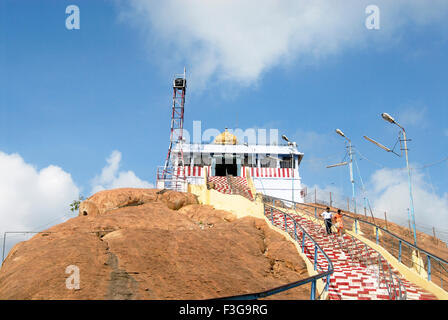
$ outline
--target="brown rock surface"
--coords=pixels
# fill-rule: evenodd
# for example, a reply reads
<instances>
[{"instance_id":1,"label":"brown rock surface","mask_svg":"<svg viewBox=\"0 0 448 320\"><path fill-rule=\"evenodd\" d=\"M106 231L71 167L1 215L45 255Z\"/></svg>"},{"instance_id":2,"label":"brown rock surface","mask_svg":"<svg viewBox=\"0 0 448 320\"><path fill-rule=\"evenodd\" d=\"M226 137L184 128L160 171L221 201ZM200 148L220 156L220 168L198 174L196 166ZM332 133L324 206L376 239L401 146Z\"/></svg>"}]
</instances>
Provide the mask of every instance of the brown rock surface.
<instances>
[{"instance_id":1,"label":"brown rock surface","mask_svg":"<svg viewBox=\"0 0 448 320\"><path fill-rule=\"evenodd\" d=\"M197 199L195 195L188 193L182 193L169 190L146 189L130 188L118 188L120 189L106 190L98 192L80 204L79 215L88 215L92 216L104 214L111 210L129 206L138 206L148 202L161 201L167 204L168 208L175 210L179 209L183 206L189 204L198 204Z\"/></svg>"},{"instance_id":2,"label":"brown rock surface","mask_svg":"<svg viewBox=\"0 0 448 320\"><path fill-rule=\"evenodd\" d=\"M238 219L229 212L214 209L210 206L199 205L194 195L169 191L162 193L147 189L117 189L100 192L89 198L87 203L80 208L88 210L86 217L80 212L79 216L36 235L32 239L18 244L12 249L0 270L0 299L206 299L261 291L308 277L305 265L292 243L266 225L265 220L249 217ZM80 271L80 290L66 289L66 279L70 276L64 272L69 265L77 265ZM309 284L272 297L276 299L309 299Z\"/></svg>"}]
</instances>

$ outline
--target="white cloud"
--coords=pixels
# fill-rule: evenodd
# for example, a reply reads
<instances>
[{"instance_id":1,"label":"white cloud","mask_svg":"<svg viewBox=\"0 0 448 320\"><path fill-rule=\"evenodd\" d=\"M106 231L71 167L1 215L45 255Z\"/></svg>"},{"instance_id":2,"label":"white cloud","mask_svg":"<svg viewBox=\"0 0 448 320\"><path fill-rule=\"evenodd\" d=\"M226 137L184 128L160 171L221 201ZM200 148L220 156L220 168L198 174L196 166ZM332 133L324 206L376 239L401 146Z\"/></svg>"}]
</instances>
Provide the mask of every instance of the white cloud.
<instances>
[{"instance_id":1,"label":"white cloud","mask_svg":"<svg viewBox=\"0 0 448 320\"><path fill-rule=\"evenodd\" d=\"M73 181L71 175L56 165L50 165L40 170L28 163L18 154L7 154L0 151L0 233L5 231L32 230L39 230L64 221L70 216L70 203L79 197L80 189ZM118 151L114 151L107 160L108 164L103 168L101 174L93 179L92 192L96 192L100 190L123 187L131 187L154 188L152 184L138 178L133 171L118 171L122 154Z\"/></svg>"},{"instance_id":2,"label":"white cloud","mask_svg":"<svg viewBox=\"0 0 448 320\"><path fill-rule=\"evenodd\" d=\"M297 59L301 63L314 63L330 55L339 53L351 48L372 48L389 47L398 43L402 34L408 32L413 25L418 26L438 22L442 28L448 8L448 3L444 0L433 0L430 5L424 0L376 0L375 4L381 9L381 30L368 31L365 26L366 13L365 8L372 3L366 0L244 0L166 0L162 1L148 0L133 0L121 8L120 19L138 27L146 37L152 59L170 64L169 68L186 64L191 72L191 83L197 86L204 86L210 78L221 80L229 80L246 85L255 83L265 71L280 65L286 66Z\"/></svg>"},{"instance_id":3,"label":"white cloud","mask_svg":"<svg viewBox=\"0 0 448 320\"><path fill-rule=\"evenodd\" d=\"M407 171L403 169L382 168L374 172L369 179L367 186L367 195L375 217L384 219L384 212L387 212L387 220L408 228L408 208L410 208L410 202ZM413 170L412 177L412 191L414 203L414 207L415 219L417 230L432 235L432 228L434 227L439 238L448 243L447 233L448 235L448 193L442 194L437 194L428 181L423 172L417 170ZM330 200L330 191L334 207L347 208L347 197L342 189L334 185L319 186L319 185L308 186L304 185L308 191L307 202L314 202L314 195L316 190L318 200L323 201L328 205ZM363 212L363 198L357 197L358 212ZM350 206L352 210L353 205L350 200Z\"/></svg>"},{"instance_id":4,"label":"white cloud","mask_svg":"<svg viewBox=\"0 0 448 320\"><path fill-rule=\"evenodd\" d=\"M51 165L38 171L32 164L27 164L19 154L7 154L0 151L0 232L8 231L27 230L34 230L46 223L53 221L62 222L70 209L69 205L73 200L78 198L79 190L72 180L71 175L57 166Z\"/></svg>"},{"instance_id":5,"label":"white cloud","mask_svg":"<svg viewBox=\"0 0 448 320\"><path fill-rule=\"evenodd\" d=\"M370 193L373 206L378 211L387 212L388 218L407 227L408 223L408 213L407 209L410 208L410 204L409 189L407 171L402 169L397 169L383 168L375 172L371 178L371 189ZM414 205L416 228L427 233L431 233L431 228L435 227L440 230L448 231L448 194L439 195L431 191L432 189L429 183L425 181L425 177L422 172L414 170L412 174L412 189Z\"/></svg>"},{"instance_id":6,"label":"white cloud","mask_svg":"<svg viewBox=\"0 0 448 320\"><path fill-rule=\"evenodd\" d=\"M428 126L428 122L426 119L427 109L426 105L421 107L409 107L399 112L396 120L402 125L405 127L410 126L417 126L421 128L424 128Z\"/></svg>"},{"instance_id":7,"label":"white cloud","mask_svg":"<svg viewBox=\"0 0 448 320\"><path fill-rule=\"evenodd\" d=\"M154 188L154 185L137 177L133 171L119 171L119 168L122 156L121 152L114 150L106 161L107 161L107 165L103 168L101 174L95 177L92 181L92 194L102 190L109 189L128 187L139 188Z\"/></svg>"},{"instance_id":8,"label":"white cloud","mask_svg":"<svg viewBox=\"0 0 448 320\"><path fill-rule=\"evenodd\" d=\"M19 154L7 154L0 151L0 235L7 231L41 231L59 223L66 221L72 214L69 204L79 197L79 189L73 181L71 175L56 165L51 165L39 170L24 160ZM93 192L105 189L123 187L135 187L152 188L153 185L138 178L132 171L118 172L121 159L121 152L114 151L107 160L108 164L103 169L100 176L94 178ZM5 249L5 257L8 252L17 242L29 239L33 234L8 234Z\"/></svg>"},{"instance_id":9,"label":"white cloud","mask_svg":"<svg viewBox=\"0 0 448 320\"><path fill-rule=\"evenodd\" d=\"M320 186L316 184L312 186L309 186L303 183L303 187L307 189L307 194L305 202L314 202L315 198L318 202L323 203L330 205L330 199L332 205L336 207L340 207L342 209L346 208L346 197L343 196L343 190L339 187L332 185Z\"/></svg>"}]
</instances>

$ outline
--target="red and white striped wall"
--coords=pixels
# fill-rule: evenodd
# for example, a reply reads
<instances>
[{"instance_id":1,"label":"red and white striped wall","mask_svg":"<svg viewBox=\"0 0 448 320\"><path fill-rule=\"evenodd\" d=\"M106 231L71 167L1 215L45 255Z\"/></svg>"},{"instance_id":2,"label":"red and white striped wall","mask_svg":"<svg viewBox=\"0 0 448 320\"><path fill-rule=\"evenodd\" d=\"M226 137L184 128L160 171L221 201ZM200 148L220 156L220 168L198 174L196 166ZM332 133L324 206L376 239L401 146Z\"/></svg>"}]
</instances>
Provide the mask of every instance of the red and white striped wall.
<instances>
[{"instance_id":1,"label":"red and white striped wall","mask_svg":"<svg viewBox=\"0 0 448 320\"><path fill-rule=\"evenodd\" d=\"M288 178L293 177L293 169L289 168L261 168L247 167L243 167L242 174L243 177L246 177L246 168L250 169L250 173L251 177L258 178Z\"/></svg>"},{"instance_id":2,"label":"red and white striped wall","mask_svg":"<svg viewBox=\"0 0 448 320\"><path fill-rule=\"evenodd\" d=\"M258 178L293 178L293 169L289 168L263 168L245 167L243 165L241 172L242 177L246 177L246 168L250 170L251 177ZM185 176L190 177L202 177L204 168L208 168L208 172L210 172L210 166L205 167L197 166L185 166ZM182 176L181 170L179 166L177 174L180 176Z\"/></svg>"},{"instance_id":3,"label":"red and white striped wall","mask_svg":"<svg viewBox=\"0 0 448 320\"><path fill-rule=\"evenodd\" d=\"M185 176L188 177L202 177L203 172L204 168L199 166L185 166ZM180 176L182 176L180 167L178 167L178 173L176 173Z\"/></svg>"}]
</instances>

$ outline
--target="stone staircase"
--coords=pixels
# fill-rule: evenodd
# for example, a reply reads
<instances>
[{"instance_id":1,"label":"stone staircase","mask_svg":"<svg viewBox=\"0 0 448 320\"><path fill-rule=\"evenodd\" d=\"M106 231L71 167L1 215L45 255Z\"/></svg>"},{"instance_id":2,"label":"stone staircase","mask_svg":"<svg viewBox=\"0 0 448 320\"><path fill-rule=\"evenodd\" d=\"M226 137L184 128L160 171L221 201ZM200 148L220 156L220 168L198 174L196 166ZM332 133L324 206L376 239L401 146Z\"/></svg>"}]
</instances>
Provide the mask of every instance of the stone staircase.
<instances>
[{"instance_id":1,"label":"stone staircase","mask_svg":"<svg viewBox=\"0 0 448 320\"><path fill-rule=\"evenodd\" d=\"M248 184L247 179L244 177L239 177L227 176L228 183L231 189L232 194L238 194L250 200L253 200L253 196Z\"/></svg>"},{"instance_id":2,"label":"stone staircase","mask_svg":"<svg viewBox=\"0 0 448 320\"><path fill-rule=\"evenodd\" d=\"M400 273L391 266L374 250L355 238L344 233L340 238L337 234L326 235L325 228L298 214L290 214L296 222L302 226L305 230L318 244L331 260L334 268L334 273L330 276L329 292L328 296L330 300L391 300L391 290L395 290L396 295L392 294L392 297L398 296L398 281L392 284L386 279L396 279L400 279L408 300L438 300L435 296L403 278ZM285 215L276 209L271 212L271 208L265 207L267 217L277 226L284 229L285 223ZM314 246L311 240L306 239L304 252L310 260L314 262ZM321 253L317 258L317 271L325 271L329 268L327 261ZM294 239L294 222L286 216L286 223L289 232Z\"/></svg>"},{"instance_id":3,"label":"stone staircase","mask_svg":"<svg viewBox=\"0 0 448 320\"><path fill-rule=\"evenodd\" d=\"M237 194L245 197L250 200L253 200L253 195L250 189L246 177L222 176L209 176L208 179L208 183L212 183L215 190L225 194Z\"/></svg>"}]
</instances>

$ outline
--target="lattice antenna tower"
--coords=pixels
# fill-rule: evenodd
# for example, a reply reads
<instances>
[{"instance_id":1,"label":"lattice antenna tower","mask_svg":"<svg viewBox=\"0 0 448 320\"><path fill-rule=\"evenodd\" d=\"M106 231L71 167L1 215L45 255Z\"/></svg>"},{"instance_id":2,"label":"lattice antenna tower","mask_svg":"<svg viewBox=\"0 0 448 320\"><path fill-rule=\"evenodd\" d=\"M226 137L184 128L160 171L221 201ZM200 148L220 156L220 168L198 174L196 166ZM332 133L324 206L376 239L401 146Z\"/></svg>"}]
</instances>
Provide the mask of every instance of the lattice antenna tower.
<instances>
[{"instance_id":1,"label":"lattice antenna tower","mask_svg":"<svg viewBox=\"0 0 448 320\"><path fill-rule=\"evenodd\" d=\"M170 142L168 151L163 170L163 178L165 179L168 174L174 174L174 170L184 173L184 161L182 145L184 139L183 136L184 112L184 108L186 92L186 70L184 67L184 73L179 75L175 75L173 82L173 95L171 119L170 138ZM174 152L178 163L173 163L173 158ZM177 145L175 152L172 148Z\"/></svg>"}]
</instances>

